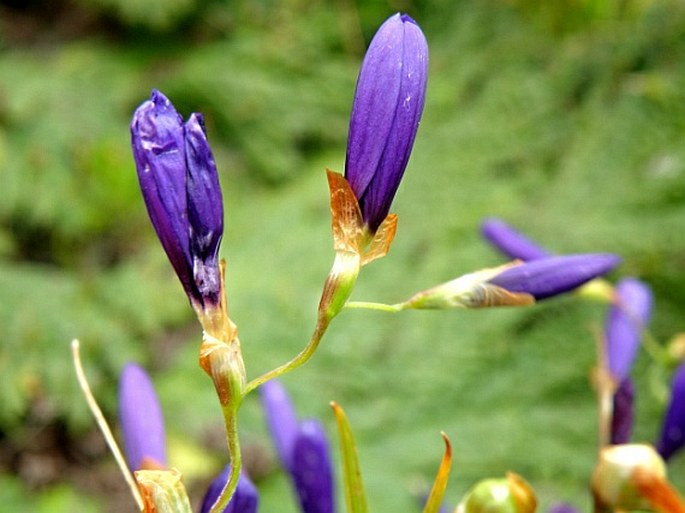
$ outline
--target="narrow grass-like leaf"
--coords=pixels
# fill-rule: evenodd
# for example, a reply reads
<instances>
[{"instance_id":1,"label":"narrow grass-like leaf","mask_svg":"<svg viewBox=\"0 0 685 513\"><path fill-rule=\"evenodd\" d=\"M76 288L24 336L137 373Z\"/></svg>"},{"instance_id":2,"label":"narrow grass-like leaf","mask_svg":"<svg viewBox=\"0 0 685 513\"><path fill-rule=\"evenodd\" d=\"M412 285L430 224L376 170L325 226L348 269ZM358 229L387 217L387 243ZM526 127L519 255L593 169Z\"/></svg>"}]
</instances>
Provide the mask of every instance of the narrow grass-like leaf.
<instances>
[{"instance_id":1,"label":"narrow grass-like leaf","mask_svg":"<svg viewBox=\"0 0 685 513\"><path fill-rule=\"evenodd\" d=\"M343 463L343 477L347 507L348 513L367 513L368 509L362 480L354 438L347 418L342 408L335 402L330 402L335 415L338 428L341 446Z\"/></svg>"},{"instance_id":2,"label":"narrow grass-like leaf","mask_svg":"<svg viewBox=\"0 0 685 513\"><path fill-rule=\"evenodd\" d=\"M441 432L445 445L445 451L432 488L422 513L439 513L450 472L452 459L452 449L449 439L445 433Z\"/></svg>"}]
</instances>

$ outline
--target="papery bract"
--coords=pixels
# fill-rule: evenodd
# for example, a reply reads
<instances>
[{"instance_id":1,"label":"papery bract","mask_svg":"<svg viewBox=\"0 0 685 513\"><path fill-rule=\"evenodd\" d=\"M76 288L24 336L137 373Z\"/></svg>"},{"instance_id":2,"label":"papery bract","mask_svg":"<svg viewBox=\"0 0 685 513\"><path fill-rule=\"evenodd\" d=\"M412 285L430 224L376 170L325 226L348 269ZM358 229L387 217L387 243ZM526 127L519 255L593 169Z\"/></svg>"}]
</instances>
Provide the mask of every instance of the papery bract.
<instances>
[{"instance_id":1,"label":"papery bract","mask_svg":"<svg viewBox=\"0 0 685 513\"><path fill-rule=\"evenodd\" d=\"M162 468L167 466L165 427L161 407L156 393L148 375L141 367L133 363L129 363L123 369L120 376L118 397L119 405L119 415L126 457L130 470L137 470L145 468Z\"/></svg>"},{"instance_id":2,"label":"papery bract","mask_svg":"<svg viewBox=\"0 0 685 513\"><path fill-rule=\"evenodd\" d=\"M481 225L481 231L483 235L490 243L507 256L512 259L516 259L527 261L549 257L551 254L544 249L500 219L494 218L488 218L483 221Z\"/></svg>"},{"instance_id":3,"label":"papery bract","mask_svg":"<svg viewBox=\"0 0 685 513\"><path fill-rule=\"evenodd\" d=\"M671 390L671 398L665 416L660 437L656 445L657 450L664 459L668 460L674 456L685 444L685 364L681 364L675 373L672 381Z\"/></svg>"},{"instance_id":4,"label":"papery bract","mask_svg":"<svg viewBox=\"0 0 685 513\"><path fill-rule=\"evenodd\" d=\"M608 367L613 377L620 382L628 377L642 337L642 333L650 319L653 301L651 290L646 284L634 278L624 278L615 286L615 303L611 308L608 315L605 328Z\"/></svg>"},{"instance_id":5,"label":"papery bract","mask_svg":"<svg viewBox=\"0 0 685 513\"><path fill-rule=\"evenodd\" d=\"M396 14L388 19L379 29L370 44L361 67L353 103L349 131L345 168L345 174L359 202L363 217L370 233L375 233L387 214L408 162L424 106L428 66L428 48L425 38L417 24L407 15Z\"/></svg>"}]
</instances>

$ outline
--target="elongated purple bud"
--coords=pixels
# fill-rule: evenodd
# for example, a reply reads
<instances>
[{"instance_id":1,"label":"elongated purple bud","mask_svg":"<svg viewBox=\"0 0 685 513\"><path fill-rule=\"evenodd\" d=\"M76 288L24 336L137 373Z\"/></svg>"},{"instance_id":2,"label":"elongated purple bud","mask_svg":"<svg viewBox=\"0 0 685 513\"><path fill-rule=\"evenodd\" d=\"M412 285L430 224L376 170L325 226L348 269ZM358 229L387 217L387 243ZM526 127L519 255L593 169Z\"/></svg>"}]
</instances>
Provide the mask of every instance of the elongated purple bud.
<instances>
[{"instance_id":1,"label":"elongated purple bud","mask_svg":"<svg viewBox=\"0 0 685 513\"><path fill-rule=\"evenodd\" d=\"M578 255L556 256L524 263L520 265L511 267L487 281L510 292L531 294L537 301L567 292L576 288L593 279L608 273L620 263L621 259L613 254L582 254Z\"/></svg>"},{"instance_id":2,"label":"elongated purple bud","mask_svg":"<svg viewBox=\"0 0 685 513\"><path fill-rule=\"evenodd\" d=\"M398 13L384 22L372 40L362 64L356 88L351 114L345 168L345 175L359 202L363 218L371 233L375 232L387 215L408 162L424 106L428 67L428 47L424 36L417 24L409 16Z\"/></svg>"},{"instance_id":3,"label":"elongated purple bud","mask_svg":"<svg viewBox=\"0 0 685 513\"><path fill-rule=\"evenodd\" d=\"M525 261L535 260L551 256L551 254L528 238L501 220L496 218L488 218L483 221L481 225L481 231L483 235L491 244L505 255L512 259L517 259Z\"/></svg>"},{"instance_id":4,"label":"elongated purple bud","mask_svg":"<svg viewBox=\"0 0 685 513\"><path fill-rule=\"evenodd\" d=\"M629 376L631 368L639 347L643 332L650 319L653 305L653 298L650 288L644 283L634 278L624 278L615 287L616 301L609 311L605 327L608 366L610 371L616 380L623 381Z\"/></svg>"},{"instance_id":5,"label":"elongated purple bud","mask_svg":"<svg viewBox=\"0 0 685 513\"><path fill-rule=\"evenodd\" d=\"M610 443L614 445L629 443L631 439L634 420L634 411L633 407L635 392L633 381L629 378L625 378L619 385L613 397L613 413L611 423Z\"/></svg>"},{"instance_id":6,"label":"elongated purple bud","mask_svg":"<svg viewBox=\"0 0 685 513\"><path fill-rule=\"evenodd\" d=\"M665 416L660 437L656 445L657 450L664 460L668 461L671 458L685 445L685 364L681 364L674 374L671 389L671 398Z\"/></svg>"},{"instance_id":7,"label":"elongated purple bud","mask_svg":"<svg viewBox=\"0 0 685 513\"><path fill-rule=\"evenodd\" d=\"M129 363L124 367L120 376L119 389L119 415L124 445L124 450L129 467L133 471L143 469L163 468L167 466L165 429L162 411L155 390L147 373L139 366L133 363Z\"/></svg>"},{"instance_id":8,"label":"elongated purple bud","mask_svg":"<svg viewBox=\"0 0 685 513\"><path fill-rule=\"evenodd\" d=\"M206 136L201 115L193 114L185 124L169 100L161 92L154 90L149 101L144 102L134 113L131 130L133 152L141 189L152 224L192 304L197 307L218 306L221 287L218 252L223 232L223 207L216 166Z\"/></svg>"},{"instance_id":9,"label":"elongated purple bud","mask_svg":"<svg viewBox=\"0 0 685 513\"><path fill-rule=\"evenodd\" d=\"M131 128L133 154L141 189L151 222L166 253L187 294L195 295L189 237L189 225L187 215L186 172L185 145L183 120L171 103L161 92L154 90L150 99L142 104L134 113Z\"/></svg>"},{"instance_id":10,"label":"elongated purple bud","mask_svg":"<svg viewBox=\"0 0 685 513\"><path fill-rule=\"evenodd\" d=\"M240 474L237 487L233 496L222 513L254 513L257 511L259 499L257 489L251 481L245 474ZM218 475L209 486L206 492L200 509L200 513L209 513L213 504L215 503L227 481L230 473L230 465L227 465L219 476Z\"/></svg>"},{"instance_id":11,"label":"elongated purple bud","mask_svg":"<svg viewBox=\"0 0 685 513\"><path fill-rule=\"evenodd\" d=\"M310 419L302 422L293 446L291 475L298 495L303 513L334 513L334 488L329 443L323 427L319 421Z\"/></svg>"},{"instance_id":12,"label":"elongated purple bud","mask_svg":"<svg viewBox=\"0 0 685 513\"><path fill-rule=\"evenodd\" d=\"M290 472L293 465L293 448L300 428L297 416L289 397L283 385L276 380L271 380L260 386L259 390L268 428L275 445L277 454L284 468Z\"/></svg>"}]
</instances>

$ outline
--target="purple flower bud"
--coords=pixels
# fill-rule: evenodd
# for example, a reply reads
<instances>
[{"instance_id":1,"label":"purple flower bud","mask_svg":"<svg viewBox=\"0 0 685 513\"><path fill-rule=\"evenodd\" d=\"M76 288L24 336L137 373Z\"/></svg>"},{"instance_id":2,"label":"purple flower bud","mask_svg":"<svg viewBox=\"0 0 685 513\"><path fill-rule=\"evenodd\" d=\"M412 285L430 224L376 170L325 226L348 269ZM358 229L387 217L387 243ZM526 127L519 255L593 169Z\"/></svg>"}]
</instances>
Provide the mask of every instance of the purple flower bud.
<instances>
[{"instance_id":1,"label":"purple flower bud","mask_svg":"<svg viewBox=\"0 0 685 513\"><path fill-rule=\"evenodd\" d=\"M388 213L393 199L407 165L424 106L428 65L428 50L425 38L417 24L409 16L398 13L384 22L372 40L361 67L352 107L345 167L345 175L359 202L363 217L371 233L375 232Z\"/></svg>"},{"instance_id":2,"label":"purple flower bud","mask_svg":"<svg viewBox=\"0 0 685 513\"><path fill-rule=\"evenodd\" d=\"M500 219L490 218L483 221L481 225L481 231L484 237L494 246L503 253L510 258L526 261L534 260L544 258L551 256L548 252L520 233Z\"/></svg>"},{"instance_id":3,"label":"purple flower bud","mask_svg":"<svg viewBox=\"0 0 685 513\"><path fill-rule=\"evenodd\" d=\"M287 392L281 383L275 380L271 380L261 385L259 389L268 427L275 445L276 451L281 463L286 470L291 471L292 467L293 449L299 429L298 419Z\"/></svg>"},{"instance_id":4,"label":"purple flower bud","mask_svg":"<svg viewBox=\"0 0 685 513\"><path fill-rule=\"evenodd\" d=\"M292 477L299 498L303 513L334 513L334 494L332 466L328 441L323 426L317 420L304 420L301 425L294 442L292 458Z\"/></svg>"},{"instance_id":5,"label":"purple flower bud","mask_svg":"<svg viewBox=\"0 0 685 513\"><path fill-rule=\"evenodd\" d=\"M619 381L625 380L628 376L638 349L643 331L651 316L653 301L651 290L646 284L634 278L623 278L615 288L616 302L609 311L605 328L608 367L614 378Z\"/></svg>"},{"instance_id":6,"label":"purple flower bud","mask_svg":"<svg viewBox=\"0 0 685 513\"><path fill-rule=\"evenodd\" d=\"M685 444L685 364L681 364L674 374L671 389L671 399L665 417L660 438L656 445L657 450L664 460L668 460L678 452Z\"/></svg>"},{"instance_id":7,"label":"purple flower bud","mask_svg":"<svg viewBox=\"0 0 685 513\"><path fill-rule=\"evenodd\" d=\"M491 284L496 285L510 292L531 294L537 301L570 291L591 280L607 273L620 263L620 258L611 254L578 254L580 255L557 256L532 261L508 268L488 281Z\"/></svg>"},{"instance_id":8,"label":"purple flower bud","mask_svg":"<svg viewBox=\"0 0 685 513\"><path fill-rule=\"evenodd\" d=\"M124 367L120 376L119 389L119 414L126 458L130 468L134 471L145 468L167 467L165 430L162 412L158 399L150 379L145 371L138 365L130 363Z\"/></svg>"},{"instance_id":9,"label":"purple flower bud","mask_svg":"<svg viewBox=\"0 0 685 513\"><path fill-rule=\"evenodd\" d=\"M199 115L192 115L185 125L169 100L161 92L154 90L150 99L142 104L134 114L131 126L132 147L141 189L151 221L166 253L190 300L195 305L218 304L221 287L219 277L218 250L223 231L223 208L216 167Z\"/></svg>"},{"instance_id":10,"label":"purple flower bud","mask_svg":"<svg viewBox=\"0 0 685 513\"><path fill-rule=\"evenodd\" d=\"M256 513L259 500L257 490L255 486L245 474L240 474L237 487L233 496L222 513ZM227 465L219 476L210 484L205 495L201 506L200 513L209 513L213 504L216 502L228 479L230 472L230 465Z\"/></svg>"},{"instance_id":11,"label":"purple flower bud","mask_svg":"<svg viewBox=\"0 0 685 513\"><path fill-rule=\"evenodd\" d=\"M635 393L634 384L630 378L626 378L620 384L613 397L613 413L611 421L611 426L610 443L614 445L629 443L631 438L633 426L634 418L633 406Z\"/></svg>"}]
</instances>

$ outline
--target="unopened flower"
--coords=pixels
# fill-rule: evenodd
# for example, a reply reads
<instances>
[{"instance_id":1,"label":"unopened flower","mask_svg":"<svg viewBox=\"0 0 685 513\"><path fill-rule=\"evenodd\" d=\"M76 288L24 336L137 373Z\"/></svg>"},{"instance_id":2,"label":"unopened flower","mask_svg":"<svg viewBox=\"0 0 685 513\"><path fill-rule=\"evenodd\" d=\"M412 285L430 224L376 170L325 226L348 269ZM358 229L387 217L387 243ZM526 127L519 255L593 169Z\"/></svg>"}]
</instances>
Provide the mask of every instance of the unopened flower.
<instances>
[{"instance_id":1,"label":"unopened flower","mask_svg":"<svg viewBox=\"0 0 685 513\"><path fill-rule=\"evenodd\" d=\"M616 381L621 382L628 377L642 337L643 332L651 316L653 301L651 290L646 284L636 278L624 278L617 285L615 289L615 301L610 310L606 321L605 332L608 369Z\"/></svg>"},{"instance_id":2,"label":"unopened flower","mask_svg":"<svg viewBox=\"0 0 685 513\"><path fill-rule=\"evenodd\" d=\"M241 474L235 491L229 503L222 513L254 513L257 511L259 499L257 489L251 481L245 474ZM205 495L200 509L200 513L208 513L219 496L229 477L230 471L230 465L227 465L218 477L214 479L208 488Z\"/></svg>"},{"instance_id":3,"label":"unopened flower","mask_svg":"<svg viewBox=\"0 0 685 513\"><path fill-rule=\"evenodd\" d=\"M398 13L387 20L379 29L370 44L361 67L352 107L345 167L345 176L358 200L363 218L369 232L373 235L386 217L408 162L424 106L428 66L428 47L424 36L417 24L409 16Z\"/></svg>"},{"instance_id":4,"label":"unopened flower","mask_svg":"<svg viewBox=\"0 0 685 513\"><path fill-rule=\"evenodd\" d=\"M537 506L537 499L531 486L521 477L513 473L508 473L506 478L493 478L480 480L467 494L458 506L456 513L535 513Z\"/></svg>"},{"instance_id":5,"label":"unopened flower","mask_svg":"<svg viewBox=\"0 0 685 513\"><path fill-rule=\"evenodd\" d=\"M671 397L669 405L666 411L661 434L656 446L659 453L667 461L675 455L685 444L685 364L681 364L674 374L671 387Z\"/></svg>"},{"instance_id":6,"label":"unopened flower","mask_svg":"<svg viewBox=\"0 0 685 513\"><path fill-rule=\"evenodd\" d=\"M284 387L278 381L272 380L260 386L262 402L265 409L267 425L275 442L277 453L282 464L290 475L303 513L334 513L335 507L332 464L328 439L320 422L312 418L299 422Z\"/></svg>"},{"instance_id":7,"label":"unopened flower","mask_svg":"<svg viewBox=\"0 0 685 513\"><path fill-rule=\"evenodd\" d=\"M133 363L128 363L124 368L120 376L119 389L119 416L127 462L131 470L163 468L167 467L166 440L163 416L160 404L150 379L146 372L139 366Z\"/></svg>"},{"instance_id":8,"label":"unopened flower","mask_svg":"<svg viewBox=\"0 0 685 513\"><path fill-rule=\"evenodd\" d=\"M483 221L481 225L481 231L484 237L495 247L511 259L517 259L525 261L534 260L549 257L551 254L531 240L500 219L494 218L488 218Z\"/></svg>"},{"instance_id":9,"label":"unopened flower","mask_svg":"<svg viewBox=\"0 0 685 513\"><path fill-rule=\"evenodd\" d=\"M457 307L476 308L498 306L523 306L573 290L587 282L612 270L621 261L617 256L609 254L582 254L552 257L526 262L517 262L464 275L456 279L419 293L400 305L401 308L438 309Z\"/></svg>"},{"instance_id":10,"label":"unopened flower","mask_svg":"<svg viewBox=\"0 0 685 513\"><path fill-rule=\"evenodd\" d=\"M570 291L591 280L607 273L617 266L620 262L620 258L611 254L580 254L545 258L510 267L488 281L489 284L494 285L513 293L522 293L531 295L538 301Z\"/></svg>"},{"instance_id":11,"label":"unopened flower","mask_svg":"<svg viewBox=\"0 0 685 513\"><path fill-rule=\"evenodd\" d=\"M201 115L192 114L186 124L168 99L161 92L154 90L149 101L144 102L134 113L131 128L133 153L140 185L150 218L163 247L191 302L196 309L219 304L221 290L218 251L223 232L223 206L216 167L206 136Z\"/></svg>"}]
</instances>

